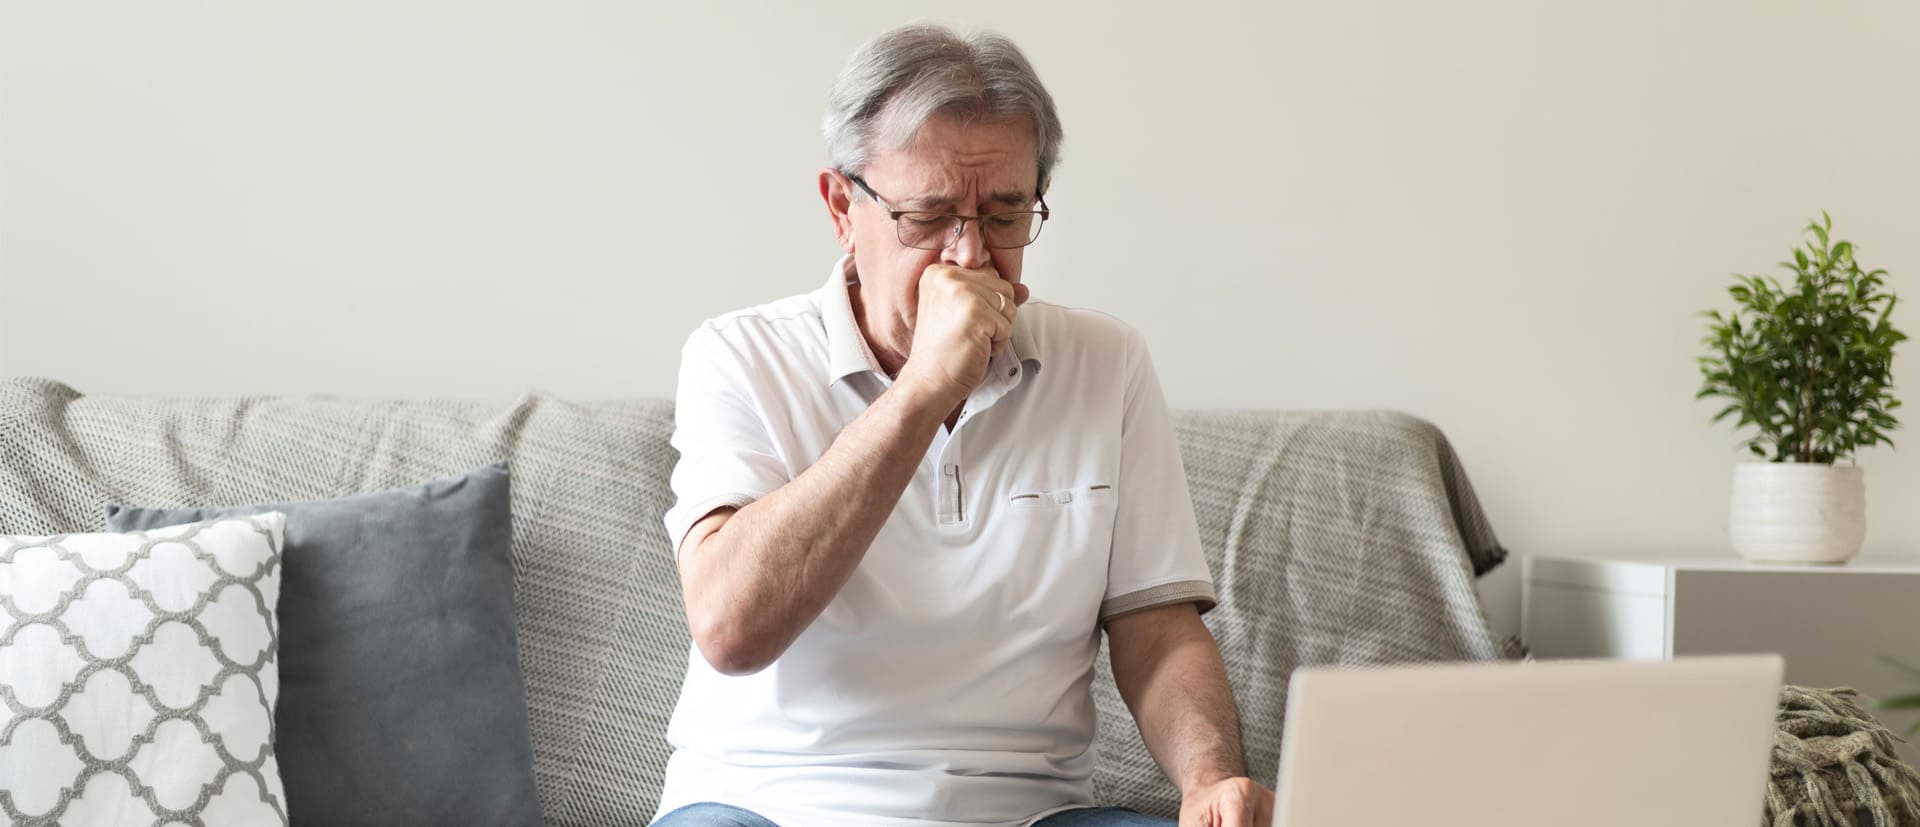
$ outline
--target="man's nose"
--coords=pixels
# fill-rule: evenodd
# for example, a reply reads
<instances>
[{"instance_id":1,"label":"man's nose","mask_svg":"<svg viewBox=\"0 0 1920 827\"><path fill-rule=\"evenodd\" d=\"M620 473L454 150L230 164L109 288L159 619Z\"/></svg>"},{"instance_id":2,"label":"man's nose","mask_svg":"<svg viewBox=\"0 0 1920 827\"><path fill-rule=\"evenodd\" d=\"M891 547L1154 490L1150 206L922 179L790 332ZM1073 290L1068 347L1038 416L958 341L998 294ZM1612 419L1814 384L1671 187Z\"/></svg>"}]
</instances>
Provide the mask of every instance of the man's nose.
<instances>
[{"instance_id":1,"label":"man's nose","mask_svg":"<svg viewBox=\"0 0 1920 827\"><path fill-rule=\"evenodd\" d=\"M979 221L974 220L965 222L959 237L943 250L943 258L947 264L966 269L979 269L985 265L988 255L983 236L983 231Z\"/></svg>"}]
</instances>

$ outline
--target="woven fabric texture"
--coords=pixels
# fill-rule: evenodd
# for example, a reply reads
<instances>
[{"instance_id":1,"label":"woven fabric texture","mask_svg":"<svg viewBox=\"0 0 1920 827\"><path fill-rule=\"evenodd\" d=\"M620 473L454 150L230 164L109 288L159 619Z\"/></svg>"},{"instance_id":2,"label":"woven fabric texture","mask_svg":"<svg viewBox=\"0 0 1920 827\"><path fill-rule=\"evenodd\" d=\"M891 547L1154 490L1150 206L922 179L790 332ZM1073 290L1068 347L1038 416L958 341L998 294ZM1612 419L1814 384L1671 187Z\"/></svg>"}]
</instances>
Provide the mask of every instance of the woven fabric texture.
<instances>
[{"instance_id":1,"label":"woven fabric texture","mask_svg":"<svg viewBox=\"0 0 1920 827\"><path fill-rule=\"evenodd\" d=\"M633 399L573 402L534 392L505 404L442 400L352 400L329 397L170 398L87 395L53 380L23 377L0 381L0 534L97 530L109 501L151 506L206 506L334 497L437 479L501 459L511 462L517 623L528 698L536 780L549 824L640 824L652 815L668 750L663 736L690 654L677 577L660 516L670 504L672 403ZM1249 768L1270 785L1277 764L1286 678L1296 665L1499 659L1511 653L1489 629L1473 581L1505 557L1450 446L1434 425L1397 412L1180 412L1176 421L1201 531L1221 602L1205 619L1220 642L1240 708ZM1172 816L1178 796L1147 755L1101 656L1095 689L1100 715L1098 790L1103 802Z\"/></svg>"},{"instance_id":2,"label":"woven fabric texture","mask_svg":"<svg viewBox=\"0 0 1920 827\"><path fill-rule=\"evenodd\" d=\"M1782 688L1763 827L1854 827L1858 825L1920 825L1920 773L1900 760L1895 751L1896 736L1862 707L1859 692L1850 688L1820 689L1790 685Z\"/></svg>"}]
</instances>

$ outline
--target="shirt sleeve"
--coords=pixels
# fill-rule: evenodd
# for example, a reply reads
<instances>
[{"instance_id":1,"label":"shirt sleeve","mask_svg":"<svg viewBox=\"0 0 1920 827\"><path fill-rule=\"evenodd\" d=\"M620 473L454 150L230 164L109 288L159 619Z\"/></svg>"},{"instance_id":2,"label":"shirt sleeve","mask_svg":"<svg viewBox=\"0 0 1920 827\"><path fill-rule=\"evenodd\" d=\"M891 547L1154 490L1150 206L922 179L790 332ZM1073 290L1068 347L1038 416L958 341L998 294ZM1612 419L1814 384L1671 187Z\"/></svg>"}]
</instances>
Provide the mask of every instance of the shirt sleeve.
<instances>
[{"instance_id":1,"label":"shirt sleeve","mask_svg":"<svg viewBox=\"0 0 1920 827\"><path fill-rule=\"evenodd\" d=\"M1178 603L1194 602L1203 614L1218 603L1203 550L1175 431L1150 355L1136 333L1128 350L1131 363L1122 424L1117 510L1108 575L1108 584L1099 613L1102 623L1122 614Z\"/></svg>"},{"instance_id":2,"label":"shirt sleeve","mask_svg":"<svg viewBox=\"0 0 1920 827\"><path fill-rule=\"evenodd\" d=\"M790 481L786 464L778 455L765 420L751 394L744 363L710 325L703 325L690 336L683 349L675 401L674 430L670 442L679 454L669 481L677 500L663 518L677 560L688 531L701 519L722 507L742 508Z\"/></svg>"}]
</instances>

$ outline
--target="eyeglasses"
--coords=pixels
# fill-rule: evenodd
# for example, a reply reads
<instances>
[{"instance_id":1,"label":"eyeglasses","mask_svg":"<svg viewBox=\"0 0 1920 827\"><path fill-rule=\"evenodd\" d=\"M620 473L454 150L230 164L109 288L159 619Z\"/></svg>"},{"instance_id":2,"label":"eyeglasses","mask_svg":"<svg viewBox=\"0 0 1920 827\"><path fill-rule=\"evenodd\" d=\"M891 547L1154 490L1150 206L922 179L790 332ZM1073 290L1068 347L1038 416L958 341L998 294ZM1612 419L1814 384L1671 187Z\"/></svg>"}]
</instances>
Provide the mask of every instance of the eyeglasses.
<instances>
[{"instance_id":1,"label":"eyeglasses","mask_svg":"<svg viewBox=\"0 0 1920 827\"><path fill-rule=\"evenodd\" d=\"M1042 198L1036 198L1038 209L969 216L928 211L895 210L859 176L846 172L847 177L883 206L895 223L900 242L908 247L926 250L943 250L961 238L968 222L979 222L985 247L997 249L1019 248L1029 245L1036 240L1050 211Z\"/></svg>"}]
</instances>

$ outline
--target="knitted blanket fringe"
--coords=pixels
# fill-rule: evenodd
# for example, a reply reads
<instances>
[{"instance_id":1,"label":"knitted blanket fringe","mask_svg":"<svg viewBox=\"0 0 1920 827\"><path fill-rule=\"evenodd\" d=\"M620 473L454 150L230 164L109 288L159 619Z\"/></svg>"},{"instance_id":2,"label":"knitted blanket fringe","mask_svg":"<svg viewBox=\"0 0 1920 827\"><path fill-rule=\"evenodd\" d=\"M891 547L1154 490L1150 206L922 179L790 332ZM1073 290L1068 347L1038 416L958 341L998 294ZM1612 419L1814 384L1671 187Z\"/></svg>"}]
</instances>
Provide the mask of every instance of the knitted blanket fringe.
<instances>
[{"instance_id":1,"label":"knitted blanket fringe","mask_svg":"<svg viewBox=\"0 0 1920 827\"><path fill-rule=\"evenodd\" d=\"M1856 814L1862 811L1872 814L1875 826L1920 825L1920 774L1895 756L1896 737L1858 704L1859 692L1850 688L1823 690L1788 685L1782 689L1771 775L1768 785L1765 827L1857 827Z\"/></svg>"}]
</instances>

